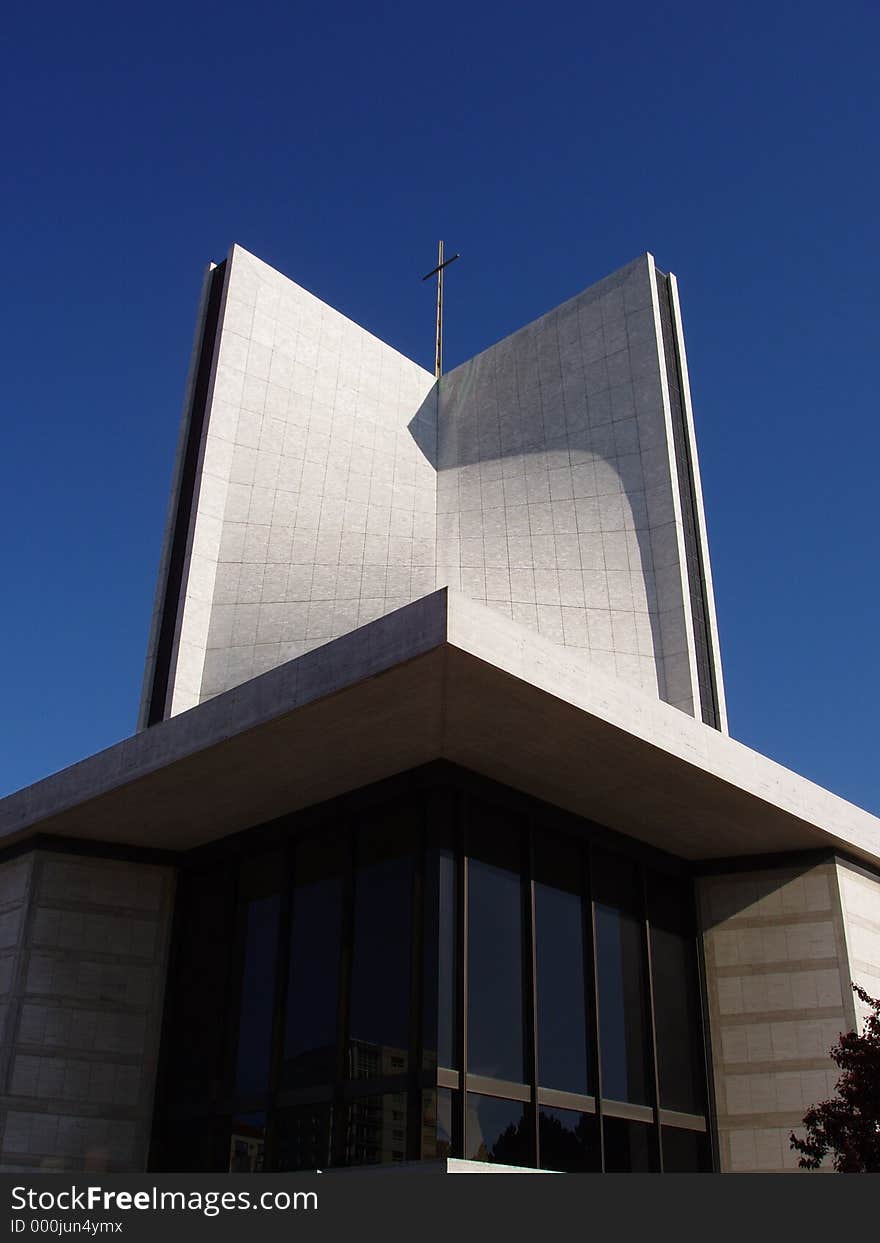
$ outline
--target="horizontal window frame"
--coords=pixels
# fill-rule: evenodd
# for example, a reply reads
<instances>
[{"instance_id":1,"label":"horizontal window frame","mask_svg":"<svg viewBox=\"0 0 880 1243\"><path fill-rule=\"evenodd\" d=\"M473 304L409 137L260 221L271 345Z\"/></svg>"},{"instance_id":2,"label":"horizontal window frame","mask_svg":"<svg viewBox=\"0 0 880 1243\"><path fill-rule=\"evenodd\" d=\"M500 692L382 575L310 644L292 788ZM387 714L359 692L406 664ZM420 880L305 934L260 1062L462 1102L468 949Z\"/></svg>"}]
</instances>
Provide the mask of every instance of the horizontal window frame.
<instances>
[{"instance_id":1,"label":"horizontal window frame","mask_svg":"<svg viewBox=\"0 0 880 1243\"><path fill-rule=\"evenodd\" d=\"M572 1093L567 1091L547 1088L539 1086L537 1090L537 1105L549 1108L568 1110L576 1112L593 1114L597 1113L597 1107L596 1098L591 1095Z\"/></svg>"},{"instance_id":2,"label":"horizontal window frame","mask_svg":"<svg viewBox=\"0 0 880 1243\"><path fill-rule=\"evenodd\" d=\"M659 1121L661 1127L707 1133L709 1128L706 1116L685 1113L661 1108L659 1112Z\"/></svg>"},{"instance_id":3,"label":"horizontal window frame","mask_svg":"<svg viewBox=\"0 0 880 1243\"><path fill-rule=\"evenodd\" d=\"M526 1084L492 1078L485 1076L467 1074L466 1078L465 1087L466 1092L478 1095L530 1104L532 1100L531 1088Z\"/></svg>"},{"instance_id":4,"label":"horizontal window frame","mask_svg":"<svg viewBox=\"0 0 880 1243\"><path fill-rule=\"evenodd\" d=\"M297 1107L303 1105L332 1103L335 1098L335 1087L331 1084L320 1085L298 1088L286 1089L277 1093L275 1104L276 1109L280 1110Z\"/></svg>"},{"instance_id":5,"label":"horizontal window frame","mask_svg":"<svg viewBox=\"0 0 880 1243\"><path fill-rule=\"evenodd\" d=\"M602 1098L601 1103L601 1111L604 1116L613 1117L625 1120L642 1122L652 1125L656 1125L656 1115L653 1107L629 1102L624 1102Z\"/></svg>"}]
</instances>

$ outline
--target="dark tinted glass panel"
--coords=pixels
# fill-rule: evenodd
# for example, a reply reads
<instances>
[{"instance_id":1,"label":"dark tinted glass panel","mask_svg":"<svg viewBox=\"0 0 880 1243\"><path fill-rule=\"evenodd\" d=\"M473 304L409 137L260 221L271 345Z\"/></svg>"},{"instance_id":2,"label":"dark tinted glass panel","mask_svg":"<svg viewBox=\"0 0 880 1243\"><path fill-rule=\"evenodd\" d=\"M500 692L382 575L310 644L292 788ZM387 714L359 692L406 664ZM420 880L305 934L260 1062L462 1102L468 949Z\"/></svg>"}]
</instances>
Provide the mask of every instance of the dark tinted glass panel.
<instances>
[{"instance_id":1,"label":"dark tinted glass panel","mask_svg":"<svg viewBox=\"0 0 880 1243\"><path fill-rule=\"evenodd\" d=\"M428 851L426 874L425 919L424 1011L424 1067L431 1070L438 1066L457 1068L456 1039L457 994L456 967L457 922L456 861L452 852L444 849Z\"/></svg>"},{"instance_id":2,"label":"dark tinted glass panel","mask_svg":"<svg viewBox=\"0 0 880 1243\"><path fill-rule=\"evenodd\" d=\"M656 1172L659 1167L657 1154L656 1131L654 1125L605 1116L603 1124L605 1145L605 1172Z\"/></svg>"},{"instance_id":3,"label":"dark tinted glass panel","mask_svg":"<svg viewBox=\"0 0 880 1243\"><path fill-rule=\"evenodd\" d=\"M413 851L419 840L413 821L365 828L359 835L359 862L355 890L355 909L348 1074L352 1078L372 1078L407 1071L410 1023L411 913L414 860Z\"/></svg>"},{"instance_id":4,"label":"dark tinted glass panel","mask_svg":"<svg viewBox=\"0 0 880 1243\"><path fill-rule=\"evenodd\" d=\"M570 1172L598 1172L601 1168L601 1159L599 1139L599 1124L597 1115L543 1107L539 1111L539 1164L542 1169Z\"/></svg>"},{"instance_id":5,"label":"dark tinted glass panel","mask_svg":"<svg viewBox=\"0 0 880 1243\"><path fill-rule=\"evenodd\" d=\"M228 1170L232 1173L259 1173L264 1171L264 1154L266 1118L264 1113L239 1115L233 1119L230 1136Z\"/></svg>"},{"instance_id":6,"label":"dark tinted glass panel","mask_svg":"<svg viewBox=\"0 0 880 1243\"><path fill-rule=\"evenodd\" d=\"M332 1136L332 1106L328 1103L300 1106L278 1112L276 1120L277 1167L279 1171L314 1170L323 1170L332 1164L331 1140Z\"/></svg>"},{"instance_id":7,"label":"dark tinted glass panel","mask_svg":"<svg viewBox=\"0 0 880 1243\"><path fill-rule=\"evenodd\" d=\"M406 1160L407 1146L407 1096L405 1092L357 1098L347 1103L347 1118L345 1163L351 1165L397 1163Z\"/></svg>"},{"instance_id":8,"label":"dark tinted glass panel","mask_svg":"<svg viewBox=\"0 0 880 1243\"><path fill-rule=\"evenodd\" d=\"M704 1133L676 1128L662 1127L663 1163L664 1173L687 1172L711 1172L711 1161L708 1136Z\"/></svg>"},{"instance_id":9,"label":"dark tinted glass panel","mask_svg":"<svg viewBox=\"0 0 880 1243\"><path fill-rule=\"evenodd\" d=\"M233 877L231 871L220 869L213 872L182 876L178 896L179 920L177 942L177 966L170 1015L174 1033L169 1042L168 1074L165 1091L168 1103L176 1105L206 1105L219 1093L229 1004L227 993L235 920Z\"/></svg>"},{"instance_id":10,"label":"dark tinted glass panel","mask_svg":"<svg viewBox=\"0 0 880 1243\"><path fill-rule=\"evenodd\" d=\"M297 849L295 861L295 887L292 900L289 973L282 1076L283 1088L332 1082L336 1073L336 1044L339 968L344 883L345 843L340 839L325 838L305 841Z\"/></svg>"},{"instance_id":11,"label":"dark tinted glass panel","mask_svg":"<svg viewBox=\"0 0 880 1243\"><path fill-rule=\"evenodd\" d=\"M161 1128L161 1149L157 1158L157 1166L160 1170L170 1172L225 1172L228 1168L229 1146L229 1131L227 1125L215 1118L203 1118L196 1120L182 1120L166 1121Z\"/></svg>"},{"instance_id":12,"label":"dark tinted glass panel","mask_svg":"<svg viewBox=\"0 0 880 1243\"><path fill-rule=\"evenodd\" d=\"M453 1129L452 1117L453 1105L453 1092L449 1089L441 1089L426 1091L422 1093L422 1124L423 1128L421 1154L422 1160L434 1160L445 1159L453 1155L453 1145L452 1141Z\"/></svg>"},{"instance_id":13,"label":"dark tinted glass panel","mask_svg":"<svg viewBox=\"0 0 880 1243\"><path fill-rule=\"evenodd\" d=\"M426 797L426 862L424 895L423 1066L429 1070L439 1066L458 1068L457 1027L458 1014L457 979L459 926L457 839L459 797L454 790L433 790Z\"/></svg>"},{"instance_id":14,"label":"dark tinted glass panel","mask_svg":"<svg viewBox=\"0 0 880 1243\"><path fill-rule=\"evenodd\" d=\"M501 1164L534 1167L534 1158L531 1128L527 1121L526 1108L522 1103L468 1093L465 1144L465 1154L468 1159Z\"/></svg>"},{"instance_id":15,"label":"dark tinted glass panel","mask_svg":"<svg viewBox=\"0 0 880 1243\"><path fill-rule=\"evenodd\" d=\"M602 1090L603 1098L645 1104L649 1103L651 1088L644 935L641 907L640 879L635 866L620 858L595 852L593 866L596 923Z\"/></svg>"},{"instance_id":16,"label":"dark tinted glass panel","mask_svg":"<svg viewBox=\"0 0 880 1243\"><path fill-rule=\"evenodd\" d=\"M539 837L535 845L535 882L536 984L538 1031L538 1082L544 1086L585 1094L591 1093L589 1066L584 967L584 938L580 850L575 844Z\"/></svg>"},{"instance_id":17,"label":"dark tinted glass panel","mask_svg":"<svg viewBox=\"0 0 880 1243\"><path fill-rule=\"evenodd\" d=\"M254 898L247 903L244 914L244 931L245 939L235 1080L235 1091L240 1097L264 1093L268 1087L278 936L279 896Z\"/></svg>"},{"instance_id":18,"label":"dark tinted glass panel","mask_svg":"<svg viewBox=\"0 0 880 1243\"><path fill-rule=\"evenodd\" d=\"M648 898L651 927L652 966L660 1101L662 1107L690 1113L702 1113L705 1106L703 1054L691 883L648 874Z\"/></svg>"},{"instance_id":19,"label":"dark tinted glass panel","mask_svg":"<svg viewBox=\"0 0 880 1243\"><path fill-rule=\"evenodd\" d=\"M522 960L521 838L516 823L473 807L468 839L468 1072L518 1082L524 1080L524 1022Z\"/></svg>"}]
</instances>

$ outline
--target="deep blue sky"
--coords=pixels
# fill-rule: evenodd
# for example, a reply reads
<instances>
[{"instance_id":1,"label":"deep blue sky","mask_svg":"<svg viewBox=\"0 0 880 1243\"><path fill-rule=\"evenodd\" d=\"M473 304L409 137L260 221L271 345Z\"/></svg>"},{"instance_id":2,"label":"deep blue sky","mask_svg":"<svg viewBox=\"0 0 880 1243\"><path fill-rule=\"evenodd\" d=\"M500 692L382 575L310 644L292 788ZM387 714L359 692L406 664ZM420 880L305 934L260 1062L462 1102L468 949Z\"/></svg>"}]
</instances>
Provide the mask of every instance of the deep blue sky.
<instances>
[{"instance_id":1,"label":"deep blue sky","mask_svg":"<svg viewBox=\"0 0 880 1243\"><path fill-rule=\"evenodd\" d=\"M680 279L731 722L734 736L877 813L880 807L875 721L880 694L878 569L877 239L880 11L875 3L594 3L393 5L211 4L96 5L14 5L6 23L2 300L4 451L0 459L5 606L0 617L0 791L12 790L114 742L133 730L201 268L239 242L410 356L431 367L434 305L419 276L433 264L438 236L464 254L447 281L446 366L451 367L647 249Z\"/></svg>"}]
</instances>

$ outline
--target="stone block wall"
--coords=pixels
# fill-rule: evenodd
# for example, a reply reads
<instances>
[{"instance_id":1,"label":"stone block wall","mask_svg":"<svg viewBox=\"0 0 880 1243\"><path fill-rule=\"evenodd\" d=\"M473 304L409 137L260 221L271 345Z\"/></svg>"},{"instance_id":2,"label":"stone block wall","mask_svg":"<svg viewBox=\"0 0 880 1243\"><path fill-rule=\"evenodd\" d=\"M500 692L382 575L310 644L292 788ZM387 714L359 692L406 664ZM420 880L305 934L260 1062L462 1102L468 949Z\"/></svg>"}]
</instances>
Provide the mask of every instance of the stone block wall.
<instances>
[{"instance_id":1,"label":"stone block wall","mask_svg":"<svg viewBox=\"0 0 880 1243\"><path fill-rule=\"evenodd\" d=\"M0 978L3 1026L0 1050L0 1170L71 1170L139 1171L147 1164L173 896L173 869L153 865L37 851L0 865Z\"/></svg>"},{"instance_id":2,"label":"stone block wall","mask_svg":"<svg viewBox=\"0 0 880 1243\"><path fill-rule=\"evenodd\" d=\"M797 1154L789 1148L789 1133L800 1128L804 1112L812 1105L832 1095L839 1072L828 1054L841 1032L853 1029L856 1019L837 863L833 861L816 865L705 877L698 884L705 957L716 1110L722 1172L797 1170Z\"/></svg>"},{"instance_id":3,"label":"stone block wall","mask_svg":"<svg viewBox=\"0 0 880 1243\"><path fill-rule=\"evenodd\" d=\"M838 860L837 871L852 980L875 998L880 998L880 878L855 864ZM857 997L855 1003L857 1018L862 1022L869 1008Z\"/></svg>"}]
</instances>

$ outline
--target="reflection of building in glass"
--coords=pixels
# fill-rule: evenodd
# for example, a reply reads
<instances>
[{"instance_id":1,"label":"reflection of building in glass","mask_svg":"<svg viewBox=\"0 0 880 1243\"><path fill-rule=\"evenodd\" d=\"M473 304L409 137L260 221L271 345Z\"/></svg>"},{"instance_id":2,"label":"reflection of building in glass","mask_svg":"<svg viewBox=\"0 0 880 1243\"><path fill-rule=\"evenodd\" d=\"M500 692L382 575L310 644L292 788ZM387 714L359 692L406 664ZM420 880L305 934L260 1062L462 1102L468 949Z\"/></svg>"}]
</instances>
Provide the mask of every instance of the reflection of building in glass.
<instances>
[{"instance_id":1,"label":"reflection of building in glass","mask_svg":"<svg viewBox=\"0 0 880 1243\"><path fill-rule=\"evenodd\" d=\"M568 1171L743 1170L790 1168L787 1133L834 1084L827 1048L855 1022L850 977L880 992L880 822L729 739L677 286L646 255L438 380L239 248L206 278L137 736L0 803L0 880L5 930L8 1089L1 1151L6 1168L82 1168L87 1152L107 1152L109 1169L286 1171L415 1161L492 1163ZM82 1103L50 1095L52 1083L84 1083Z\"/></svg>"},{"instance_id":2,"label":"reflection of building in glass","mask_svg":"<svg viewBox=\"0 0 880 1243\"><path fill-rule=\"evenodd\" d=\"M406 1084L401 1091L371 1096L358 1096L348 1102L345 1164L369 1164L405 1161L407 1154L407 1099ZM347 1073L350 1080L387 1080L403 1074L407 1066L407 1050L374 1045L363 1041L349 1040Z\"/></svg>"},{"instance_id":3,"label":"reflection of building in glass","mask_svg":"<svg viewBox=\"0 0 880 1243\"><path fill-rule=\"evenodd\" d=\"M335 1163L332 1139L334 1132L334 1114L332 1105L319 1105L288 1109L280 1113L276 1120L274 1132L274 1154L273 1167L280 1170L324 1170Z\"/></svg>"},{"instance_id":4,"label":"reflection of building in glass","mask_svg":"<svg viewBox=\"0 0 880 1243\"><path fill-rule=\"evenodd\" d=\"M523 1166L553 1159L553 1168L601 1169L600 1125L604 1119L606 1162L655 1169L662 1134L682 1128L690 1133L696 1166L709 1162L706 1092L691 880L673 858L639 850L587 824L449 766L437 765L324 809L303 836L291 819L283 845L263 857L249 851L235 869L227 855L218 875L200 871L182 882L181 972L175 986L190 1000L200 984L185 963L219 947L215 927L202 921L206 895L219 883L229 886L228 955L241 963L237 1004L221 1003L238 1049L268 1048L272 1030L284 1048L299 1050L295 1064L248 1063L248 1088L263 1084L261 1099L280 1134L271 1160L281 1169L461 1156ZM315 884L346 897L324 908L319 940L333 948L325 999L335 1041L314 1015L311 970L301 972L297 910L301 894L310 913ZM258 956L277 982L273 1000L256 1008L248 998L247 964ZM188 1074L189 1056L181 1033L169 1056L168 1125L173 1135L176 1066ZM279 941L275 923L252 918L271 898L269 888L288 911L289 933ZM407 1044L381 1044L356 1037L355 1029L399 1034L401 1016L410 1030ZM403 944L384 944L374 913L389 911L387 929L408 930ZM325 1044L306 1050L305 1034L320 1030ZM212 1100L206 1080L202 1108L208 1124Z\"/></svg>"},{"instance_id":5,"label":"reflection of building in glass","mask_svg":"<svg viewBox=\"0 0 880 1243\"><path fill-rule=\"evenodd\" d=\"M233 1119L230 1141L229 1172L257 1173L264 1169L264 1154L265 1122L257 1123L241 1118Z\"/></svg>"},{"instance_id":6,"label":"reflection of building in glass","mask_svg":"<svg viewBox=\"0 0 880 1243\"><path fill-rule=\"evenodd\" d=\"M403 1048L392 1048L351 1039L348 1045L348 1060L347 1075L351 1080L383 1078L406 1072L407 1066L408 1050Z\"/></svg>"},{"instance_id":7,"label":"reflection of building in glass","mask_svg":"<svg viewBox=\"0 0 880 1243\"><path fill-rule=\"evenodd\" d=\"M348 1109L345 1163L354 1165L405 1161L407 1154L407 1095L405 1091L382 1095L356 1098L349 1103Z\"/></svg>"},{"instance_id":8,"label":"reflection of building in glass","mask_svg":"<svg viewBox=\"0 0 880 1243\"><path fill-rule=\"evenodd\" d=\"M452 1125L449 1093L426 1091L422 1093L421 1134L420 1152L423 1160L434 1160L447 1159L453 1155L452 1138Z\"/></svg>"}]
</instances>

